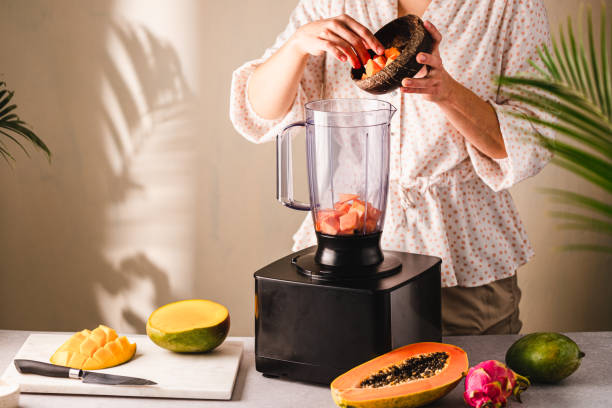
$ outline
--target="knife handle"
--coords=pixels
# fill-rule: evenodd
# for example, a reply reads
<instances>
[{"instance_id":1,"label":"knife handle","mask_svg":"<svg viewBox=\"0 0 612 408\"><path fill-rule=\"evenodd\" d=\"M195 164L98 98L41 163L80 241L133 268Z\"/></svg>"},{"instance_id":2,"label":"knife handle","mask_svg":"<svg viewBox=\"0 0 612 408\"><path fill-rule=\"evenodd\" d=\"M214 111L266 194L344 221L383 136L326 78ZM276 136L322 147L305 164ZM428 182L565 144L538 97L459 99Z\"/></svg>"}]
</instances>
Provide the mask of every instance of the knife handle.
<instances>
[{"instance_id":1,"label":"knife handle","mask_svg":"<svg viewBox=\"0 0 612 408\"><path fill-rule=\"evenodd\" d=\"M36 374L45 376L65 378L80 378L83 374L81 370L73 369L69 367L60 366L42 362L32 360L20 359L15 359L14 362L16 369L23 374Z\"/></svg>"}]
</instances>

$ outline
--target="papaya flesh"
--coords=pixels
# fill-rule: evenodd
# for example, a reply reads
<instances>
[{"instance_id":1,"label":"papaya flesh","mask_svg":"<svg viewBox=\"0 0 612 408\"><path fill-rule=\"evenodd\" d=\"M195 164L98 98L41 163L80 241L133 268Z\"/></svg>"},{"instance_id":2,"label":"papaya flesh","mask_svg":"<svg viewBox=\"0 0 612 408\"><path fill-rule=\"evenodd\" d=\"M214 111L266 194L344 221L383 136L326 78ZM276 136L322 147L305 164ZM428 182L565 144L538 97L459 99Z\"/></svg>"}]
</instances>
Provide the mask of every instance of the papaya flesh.
<instances>
[{"instance_id":1,"label":"papaya flesh","mask_svg":"<svg viewBox=\"0 0 612 408\"><path fill-rule=\"evenodd\" d=\"M100 324L98 327L91 331L86 329L74 334L63 344L58 349L50 358L50 362L56 365L86 370L93 370L106 368L121 364L131 359L135 352L136 348L136 343L130 343L125 336L119 337L114 329Z\"/></svg>"},{"instance_id":2,"label":"papaya flesh","mask_svg":"<svg viewBox=\"0 0 612 408\"><path fill-rule=\"evenodd\" d=\"M452 345L432 342L425 342L407 345L375 358L352 369L338 377L331 384L331 392L335 403L340 407L365 408L419 407L430 403L442 397L451 391L466 374L469 367L467 355L461 348Z\"/></svg>"},{"instance_id":3,"label":"papaya flesh","mask_svg":"<svg viewBox=\"0 0 612 408\"><path fill-rule=\"evenodd\" d=\"M319 209L315 211L315 229L323 234L332 235L350 235L367 233L368 234L377 231L378 227L378 221L383 213L371 203L360 200L360 196L356 194L340 193L339 200L334 203L333 209L329 208Z\"/></svg>"},{"instance_id":4,"label":"papaya flesh","mask_svg":"<svg viewBox=\"0 0 612 408\"><path fill-rule=\"evenodd\" d=\"M395 47L390 47L384 51L383 55L374 55L372 58L368 59L364 65L365 69L361 79L365 79L370 77L374 75L386 67L391 63L400 55L400 51Z\"/></svg>"}]
</instances>

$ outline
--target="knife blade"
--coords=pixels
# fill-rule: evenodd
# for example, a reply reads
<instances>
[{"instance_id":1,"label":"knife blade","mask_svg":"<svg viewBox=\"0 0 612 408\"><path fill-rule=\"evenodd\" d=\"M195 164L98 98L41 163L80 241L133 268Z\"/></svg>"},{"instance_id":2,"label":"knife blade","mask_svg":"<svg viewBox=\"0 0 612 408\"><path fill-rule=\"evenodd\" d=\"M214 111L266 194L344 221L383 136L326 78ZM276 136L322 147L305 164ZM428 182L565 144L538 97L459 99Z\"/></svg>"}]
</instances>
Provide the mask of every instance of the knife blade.
<instances>
[{"instance_id":1,"label":"knife blade","mask_svg":"<svg viewBox=\"0 0 612 408\"><path fill-rule=\"evenodd\" d=\"M20 359L14 359L15 368L22 374L33 374L53 377L66 378L81 379L83 383L101 384L108 385L154 385L158 383L149 380L140 378L102 373L81 370L32 360Z\"/></svg>"}]
</instances>

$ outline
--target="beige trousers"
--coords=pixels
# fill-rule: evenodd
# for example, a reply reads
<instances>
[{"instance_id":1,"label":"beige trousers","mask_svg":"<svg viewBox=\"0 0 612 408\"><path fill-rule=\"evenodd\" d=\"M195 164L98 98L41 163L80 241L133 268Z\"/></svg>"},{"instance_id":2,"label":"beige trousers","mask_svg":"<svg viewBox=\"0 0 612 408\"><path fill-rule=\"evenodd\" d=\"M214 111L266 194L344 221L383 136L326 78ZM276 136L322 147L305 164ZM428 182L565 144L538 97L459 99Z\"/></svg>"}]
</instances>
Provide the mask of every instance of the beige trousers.
<instances>
[{"instance_id":1,"label":"beige trousers","mask_svg":"<svg viewBox=\"0 0 612 408\"><path fill-rule=\"evenodd\" d=\"M519 317L519 302L522 295L517 283L516 273L514 276L476 287L458 287L442 288L442 327L443 335L517 334L523 325Z\"/></svg>"}]
</instances>

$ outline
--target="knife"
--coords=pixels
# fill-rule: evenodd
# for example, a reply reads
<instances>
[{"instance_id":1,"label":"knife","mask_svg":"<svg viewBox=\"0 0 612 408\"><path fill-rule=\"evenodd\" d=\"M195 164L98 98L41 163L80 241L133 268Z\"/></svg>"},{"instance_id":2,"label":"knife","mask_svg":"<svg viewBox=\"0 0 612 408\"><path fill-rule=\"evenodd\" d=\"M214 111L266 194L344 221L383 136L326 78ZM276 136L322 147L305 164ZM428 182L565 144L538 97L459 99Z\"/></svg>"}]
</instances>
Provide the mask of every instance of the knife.
<instances>
[{"instance_id":1,"label":"knife","mask_svg":"<svg viewBox=\"0 0 612 408\"><path fill-rule=\"evenodd\" d=\"M32 360L20 359L14 359L15 368L22 374L34 374L53 377L66 378L81 379L83 383L101 384L110 385L154 385L158 383L152 381L140 378L102 373L81 370Z\"/></svg>"}]
</instances>

